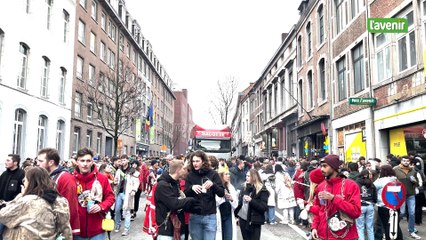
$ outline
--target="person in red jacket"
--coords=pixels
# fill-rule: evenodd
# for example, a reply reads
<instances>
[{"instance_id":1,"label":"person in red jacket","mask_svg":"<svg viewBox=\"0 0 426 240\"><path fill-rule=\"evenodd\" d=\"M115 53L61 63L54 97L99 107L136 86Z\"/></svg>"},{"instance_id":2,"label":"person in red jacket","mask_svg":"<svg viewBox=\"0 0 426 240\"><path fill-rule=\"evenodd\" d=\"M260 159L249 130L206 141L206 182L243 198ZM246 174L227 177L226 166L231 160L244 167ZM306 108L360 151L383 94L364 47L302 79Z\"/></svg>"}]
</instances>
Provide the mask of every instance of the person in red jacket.
<instances>
[{"instance_id":1,"label":"person in red jacket","mask_svg":"<svg viewBox=\"0 0 426 240\"><path fill-rule=\"evenodd\" d=\"M102 227L102 221L109 210L115 201L115 197L107 177L103 174L99 173L93 161L93 152L87 148L83 148L77 152L77 166L73 173L76 180L79 206L80 224L81 231L80 236L76 236L75 240L84 240L88 239L95 240L105 240L105 233Z\"/></svg>"},{"instance_id":2,"label":"person in red jacket","mask_svg":"<svg viewBox=\"0 0 426 240\"><path fill-rule=\"evenodd\" d=\"M338 239L353 240L358 239L358 235L355 221L361 214L360 190L358 184L352 180L339 177L339 167L341 163L338 155L327 155L321 163L321 170L325 178L325 181L321 182L316 189L317 194L314 201L314 206L319 206L320 212L314 215L311 234L314 240L318 238L331 240Z\"/></svg>"},{"instance_id":3,"label":"person in red jacket","mask_svg":"<svg viewBox=\"0 0 426 240\"><path fill-rule=\"evenodd\" d=\"M36 162L37 165L45 169L49 172L51 179L54 181L57 192L63 197L67 199L68 201L70 213L70 223L73 235L75 236L80 234L80 222L78 210L77 191L77 187L75 179L63 166L59 165L60 159L59 153L56 149L50 148L44 148L39 151Z\"/></svg>"}]
</instances>

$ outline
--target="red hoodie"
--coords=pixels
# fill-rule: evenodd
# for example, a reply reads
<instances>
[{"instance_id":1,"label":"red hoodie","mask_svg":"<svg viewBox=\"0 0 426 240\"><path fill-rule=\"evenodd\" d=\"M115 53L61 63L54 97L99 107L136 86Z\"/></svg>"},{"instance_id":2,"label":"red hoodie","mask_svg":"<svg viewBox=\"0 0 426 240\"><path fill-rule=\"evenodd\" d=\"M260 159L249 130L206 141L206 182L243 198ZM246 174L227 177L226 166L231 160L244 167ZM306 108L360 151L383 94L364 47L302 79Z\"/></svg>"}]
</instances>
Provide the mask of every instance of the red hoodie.
<instances>
[{"instance_id":1,"label":"red hoodie","mask_svg":"<svg viewBox=\"0 0 426 240\"><path fill-rule=\"evenodd\" d=\"M327 215L328 217L340 210L354 220L354 224L349 228L348 234L342 239L349 240L357 239L358 235L355 221L361 214L360 188L357 183L349 179L344 180L343 197L341 196L342 186L342 178L338 177L331 178L333 179L322 181L316 189L316 195L313 207L318 206L319 208L318 214L314 214L312 229L317 229L318 235L321 239L326 239L327 235L329 240L340 239L333 236L327 225ZM334 198L332 201L326 200L326 205L321 205L318 196L319 191L327 191L333 194ZM345 229L335 232L336 236L341 236L345 234ZM329 233L326 233L327 229Z\"/></svg>"},{"instance_id":2,"label":"red hoodie","mask_svg":"<svg viewBox=\"0 0 426 240\"><path fill-rule=\"evenodd\" d=\"M304 174L303 170L299 169L297 169L295 173L293 178L296 183L295 182L293 186L294 190L294 195L297 201L297 198L304 199L305 195L304 197L305 186L303 185L302 185L304 182ZM303 183L301 184L300 184L298 183Z\"/></svg>"},{"instance_id":3,"label":"red hoodie","mask_svg":"<svg viewBox=\"0 0 426 240\"><path fill-rule=\"evenodd\" d=\"M91 190L93 184L96 178L102 186L102 202L98 203L102 210L100 212L93 214L89 214L86 207L82 207L79 203L80 227L80 237L86 238L95 236L103 232L102 227L102 221L109 210L115 201L115 197L111 187L106 176L98 172L96 166L93 166L93 170L90 173L83 175L79 173L78 168L75 169L73 173L77 183L77 186L81 185L81 193L87 190Z\"/></svg>"}]
</instances>

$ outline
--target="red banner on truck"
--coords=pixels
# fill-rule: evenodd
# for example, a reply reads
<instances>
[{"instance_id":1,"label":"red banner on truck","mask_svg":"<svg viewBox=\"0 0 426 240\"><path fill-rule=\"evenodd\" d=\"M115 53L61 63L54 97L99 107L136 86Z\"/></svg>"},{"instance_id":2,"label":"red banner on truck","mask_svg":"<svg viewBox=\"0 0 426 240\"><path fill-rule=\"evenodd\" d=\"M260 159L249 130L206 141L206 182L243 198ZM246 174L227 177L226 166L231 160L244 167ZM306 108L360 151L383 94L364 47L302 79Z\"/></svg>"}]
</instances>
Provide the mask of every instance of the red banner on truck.
<instances>
[{"instance_id":1,"label":"red banner on truck","mask_svg":"<svg viewBox=\"0 0 426 240\"><path fill-rule=\"evenodd\" d=\"M231 131L229 127L226 127L222 129L205 129L197 125L195 125L193 129L192 136L192 137L211 138L231 138Z\"/></svg>"}]
</instances>

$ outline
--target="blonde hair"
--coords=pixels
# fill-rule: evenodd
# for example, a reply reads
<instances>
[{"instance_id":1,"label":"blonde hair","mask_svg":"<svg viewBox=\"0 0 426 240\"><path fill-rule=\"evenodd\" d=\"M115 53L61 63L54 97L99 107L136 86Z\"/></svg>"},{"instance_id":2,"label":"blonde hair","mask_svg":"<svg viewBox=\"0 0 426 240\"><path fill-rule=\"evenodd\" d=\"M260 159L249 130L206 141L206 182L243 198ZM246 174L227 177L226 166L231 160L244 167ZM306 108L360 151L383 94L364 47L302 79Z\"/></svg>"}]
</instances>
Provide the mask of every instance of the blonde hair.
<instances>
[{"instance_id":1,"label":"blonde hair","mask_svg":"<svg viewBox=\"0 0 426 240\"><path fill-rule=\"evenodd\" d=\"M319 185L311 181L310 184L310 190L309 194L308 203L312 203L314 200L315 189Z\"/></svg>"},{"instance_id":2,"label":"blonde hair","mask_svg":"<svg viewBox=\"0 0 426 240\"><path fill-rule=\"evenodd\" d=\"M252 183L256 190L256 194L259 193L263 186L263 184L260 175L257 170L253 169L250 169L249 171L251 183Z\"/></svg>"}]
</instances>

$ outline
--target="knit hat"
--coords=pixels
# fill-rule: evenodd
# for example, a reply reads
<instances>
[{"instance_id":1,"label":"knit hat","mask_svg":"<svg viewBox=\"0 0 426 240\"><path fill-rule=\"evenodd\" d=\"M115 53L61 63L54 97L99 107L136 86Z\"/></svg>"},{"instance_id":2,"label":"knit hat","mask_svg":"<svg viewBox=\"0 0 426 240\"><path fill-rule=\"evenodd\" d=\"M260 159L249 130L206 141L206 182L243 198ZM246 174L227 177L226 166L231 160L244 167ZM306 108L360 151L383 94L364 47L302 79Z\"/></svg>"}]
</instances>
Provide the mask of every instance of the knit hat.
<instances>
[{"instance_id":1,"label":"knit hat","mask_svg":"<svg viewBox=\"0 0 426 240\"><path fill-rule=\"evenodd\" d=\"M339 160L339 156L338 155L330 154L326 156L325 155L323 162L327 164L335 170L338 171L339 167L340 166L342 162Z\"/></svg>"},{"instance_id":2,"label":"knit hat","mask_svg":"<svg viewBox=\"0 0 426 240\"><path fill-rule=\"evenodd\" d=\"M309 177L310 181L317 184L320 184L325 178L320 168L318 168L314 169L314 170L310 172Z\"/></svg>"}]
</instances>

